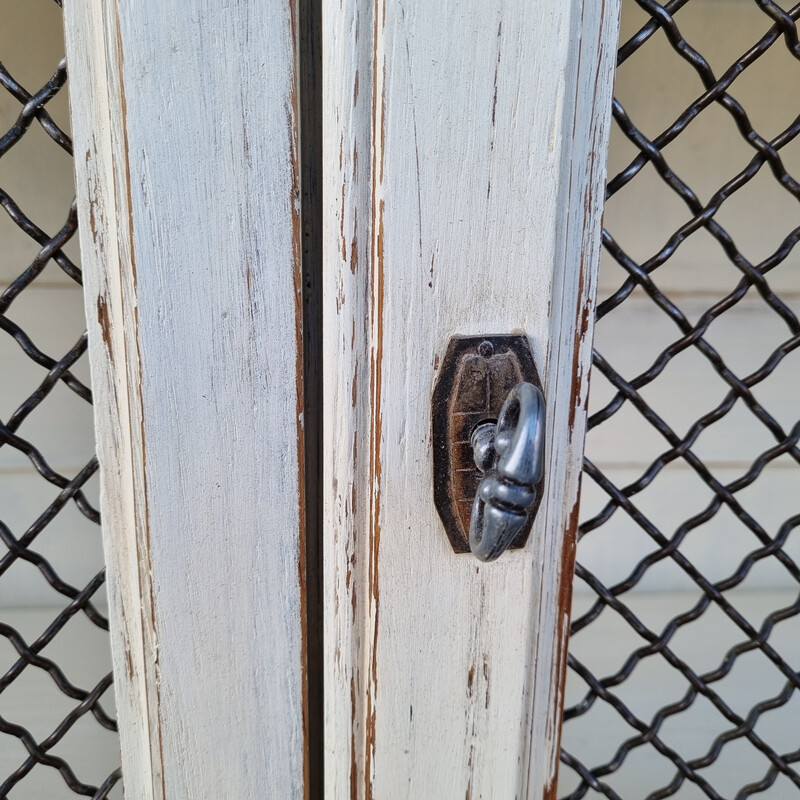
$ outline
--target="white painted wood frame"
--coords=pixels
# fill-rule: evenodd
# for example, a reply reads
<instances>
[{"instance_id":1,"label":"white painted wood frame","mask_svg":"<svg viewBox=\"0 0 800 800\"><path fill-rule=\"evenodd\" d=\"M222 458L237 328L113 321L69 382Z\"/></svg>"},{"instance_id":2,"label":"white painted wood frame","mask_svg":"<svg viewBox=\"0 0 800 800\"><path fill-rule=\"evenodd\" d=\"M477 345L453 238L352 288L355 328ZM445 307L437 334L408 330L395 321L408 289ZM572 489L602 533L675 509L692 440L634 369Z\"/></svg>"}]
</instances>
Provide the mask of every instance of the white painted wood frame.
<instances>
[{"instance_id":1,"label":"white painted wood frame","mask_svg":"<svg viewBox=\"0 0 800 800\"><path fill-rule=\"evenodd\" d=\"M323 0L324 329L324 502L326 798L398 799L554 798L555 788L599 240L618 18L617 0L466 0ZM430 394L451 334L528 334L546 390L548 424L545 497L527 547L488 565L452 552L433 505Z\"/></svg>"},{"instance_id":2,"label":"white painted wood frame","mask_svg":"<svg viewBox=\"0 0 800 800\"><path fill-rule=\"evenodd\" d=\"M66 0L65 13L83 258L99 453L102 470L102 508L125 792L131 800L302 798L306 792L304 614L301 309L296 34L293 4L279 0L241 0L231 3L143 0L133 3Z\"/></svg>"}]
</instances>

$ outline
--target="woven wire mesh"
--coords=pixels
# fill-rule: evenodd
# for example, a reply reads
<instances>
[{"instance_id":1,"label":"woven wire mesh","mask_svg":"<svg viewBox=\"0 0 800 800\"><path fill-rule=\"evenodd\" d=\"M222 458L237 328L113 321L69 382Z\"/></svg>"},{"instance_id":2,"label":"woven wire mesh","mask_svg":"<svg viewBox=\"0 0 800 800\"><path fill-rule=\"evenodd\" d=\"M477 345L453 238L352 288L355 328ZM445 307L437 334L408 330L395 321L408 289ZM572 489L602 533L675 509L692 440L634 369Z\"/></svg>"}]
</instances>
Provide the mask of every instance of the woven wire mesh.
<instances>
[{"instance_id":1,"label":"woven wire mesh","mask_svg":"<svg viewBox=\"0 0 800 800\"><path fill-rule=\"evenodd\" d=\"M81 667L75 655L94 634L107 649L108 620L104 613L104 570L82 578L68 562L61 567L56 557L72 550L91 549L94 559L99 551L99 514L90 496L90 484L99 466L93 456L72 471L60 467L59 447L44 438L72 428L71 403L92 404L85 363L87 343L85 331L75 340L54 324L63 317L82 313L80 294L81 272L75 258L77 221L74 201L62 206L60 229L44 230L37 198L51 205L59 190L48 182L51 162L70 180L73 145L66 129L66 67L63 52L59 1L6 6L1 19L6 45L22 36L20 70L36 55L51 60L51 76L41 85L26 87L6 55L0 51L0 202L8 218L2 229L2 292L0 298L2 413L0 439L0 618L0 798L76 796L106 798L120 781L120 769L98 773L91 760L100 743L115 752L118 748L109 665L101 662L102 678ZM20 610L20 592L29 598L46 596L43 608ZM39 481L38 508L31 508L31 477ZM83 532L73 541L44 541L79 529ZM48 109L58 101L65 121L58 123ZM7 184L16 182L18 199L13 198Z\"/></svg>"},{"instance_id":2,"label":"woven wire mesh","mask_svg":"<svg viewBox=\"0 0 800 800\"><path fill-rule=\"evenodd\" d=\"M562 748L560 795L571 798L800 798L799 631L800 548L793 532L800 524L799 373L792 354L800 344L800 267L795 246L800 238L800 184L790 171L800 165L800 48L797 25L800 6L766 0L623 0L623 32L620 40L595 345Z\"/></svg>"}]
</instances>

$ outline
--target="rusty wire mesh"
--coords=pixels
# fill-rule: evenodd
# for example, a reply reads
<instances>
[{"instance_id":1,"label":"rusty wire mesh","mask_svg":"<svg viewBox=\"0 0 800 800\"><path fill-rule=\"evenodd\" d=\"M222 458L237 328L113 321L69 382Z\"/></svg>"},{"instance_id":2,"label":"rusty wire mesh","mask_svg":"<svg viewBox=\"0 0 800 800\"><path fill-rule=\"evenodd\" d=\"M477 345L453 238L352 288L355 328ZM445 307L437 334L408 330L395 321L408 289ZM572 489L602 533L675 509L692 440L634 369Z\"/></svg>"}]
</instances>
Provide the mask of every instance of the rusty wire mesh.
<instances>
[{"instance_id":1,"label":"rusty wire mesh","mask_svg":"<svg viewBox=\"0 0 800 800\"><path fill-rule=\"evenodd\" d=\"M612 140L578 549L559 795L570 798L693 798L800 797L800 628L800 550L795 530L800 524L800 419L798 363L793 354L800 343L800 267L795 246L800 238L800 182L790 173L800 167L800 48L797 25L800 6L763 0L623 0L623 31L618 52Z\"/></svg>"},{"instance_id":2,"label":"rusty wire mesh","mask_svg":"<svg viewBox=\"0 0 800 800\"><path fill-rule=\"evenodd\" d=\"M70 550L77 550L77 562L88 540L95 555L99 550L99 513L87 494L98 463L93 456L76 469L63 470L51 442L41 440L50 431L72 427L69 403L92 404L86 368L86 333L67 340L64 330L53 331L48 316L61 318L70 302L72 316L79 315L81 272L75 258L77 221L74 201L62 204L60 230L44 229L36 197L51 205L58 192L47 182L51 162L71 174L72 143L67 131L68 117L58 123L48 109L56 97L65 106L67 76L61 37L59 1L18 5L4 13L5 42L23 36L22 50L50 59L51 76L43 85L27 86L15 76L16 70L1 51L0 55L0 101L0 203L7 216L2 230L3 286L0 296L0 329L4 333L0 365L3 407L0 422L0 473L2 504L0 511L0 712L0 798L76 796L107 797L120 780L120 769L93 774L91 756L101 730L114 751L118 746L108 663L99 665L104 673L99 679L76 667L75 651L82 650L87 636L101 636L106 648L108 621L104 613L104 570L83 577L70 564L57 562ZM20 609L15 592L30 597L46 596L44 608ZM38 508L31 508L31 477L39 481ZM46 541L80 529L75 541ZM43 35L46 22L57 31L57 39ZM83 753L80 766L70 754ZM24 142L39 142L26 150Z\"/></svg>"}]
</instances>

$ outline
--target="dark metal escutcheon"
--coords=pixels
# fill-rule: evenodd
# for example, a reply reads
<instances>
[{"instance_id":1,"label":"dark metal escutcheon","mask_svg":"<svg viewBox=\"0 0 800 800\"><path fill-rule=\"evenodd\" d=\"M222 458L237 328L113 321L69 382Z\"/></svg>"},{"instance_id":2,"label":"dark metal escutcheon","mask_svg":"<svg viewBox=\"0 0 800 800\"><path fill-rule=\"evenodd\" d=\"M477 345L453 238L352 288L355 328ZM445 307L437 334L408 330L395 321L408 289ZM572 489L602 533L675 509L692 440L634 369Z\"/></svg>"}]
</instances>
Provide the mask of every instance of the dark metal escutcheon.
<instances>
[{"instance_id":1,"label":"dark metal escutcheon","mask_svg":"<svg viewBox=\"0 0 800 800\"><path fill-rule=\"evenodd\" d=\"M541 384L527 337L520 335L491 335L487 336L456 336L451 338L434 387L432 404L434 491L434 501L451 545L456 553L470 553L469 530L474 498L483 475L476 466L471 437L476 428L483 422L496 422L509 392L520 382L529 382L541 390ZM536 486L536 498L527 522L511 544L510 550L525 546L542 493L542 481Z\"/></svg>"}]
</instances>

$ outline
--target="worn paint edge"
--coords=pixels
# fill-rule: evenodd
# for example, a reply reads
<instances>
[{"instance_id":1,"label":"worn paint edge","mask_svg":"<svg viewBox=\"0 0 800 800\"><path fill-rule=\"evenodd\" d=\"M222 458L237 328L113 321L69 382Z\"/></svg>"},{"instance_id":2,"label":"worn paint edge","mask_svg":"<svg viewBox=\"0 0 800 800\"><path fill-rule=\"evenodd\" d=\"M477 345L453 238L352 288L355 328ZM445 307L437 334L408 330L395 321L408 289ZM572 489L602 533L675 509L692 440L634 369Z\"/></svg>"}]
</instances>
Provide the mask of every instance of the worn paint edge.
<instances>
[{"instance_id":1,"label":"worn paint edge","mask_svg":"<svg viewBox=\"0 0 800 800\"><path fill-rule=\"evenodd\" d=\"M310 774L311 770L309 740L310 711L309 706L308 631L308 613L306 495L308 488L306 480L305 436L304 325L303 290L303 264L301 198L302 165L301 165L299 76L298 67L299 62L300 33L298 19L299 10L297 0L292 0L289 5L292 51L289 135L291 162L292 253L293 267L295 350L296 422L298 498L298 575L301 633L300 664L302 703L303 755L303 774L304 798L310 799Z\"/></svg>"},{"instance_id":2,"label":"worn paint edge","mask_svg":"<svg viewBox=\"0 0 800 800\"><path fill-rule=\"evenodd\" d=\"M80 102L89 105L85 120L76 113L76 152L86 152L86 164L76 164L81 246L86 282L85 301L89 334L89 358L93 381L108 393L95 392L95 417L98 448L108 456L111 463L101 462L101 506L104 520L103 541L110 575L109 585L127 585L139 599L139 608L126 608L125 600L109 592L112 631L117 630L124 645L112 634L115 681L128 796L163 799L157 670L147 549L147 506L144 476L144 451L135 277L121 44L117 5L69 4L65 10L65 31L70 68L71 102L73 113ZM143 702L147 720L139 719L136 702Z\"/></svg>"},{"instance_id":3,"label":"worn paint edge","mask_svg":"<svg viewBox=\"0 0 800 800\"><path fill-rule=\"evenodd\" d=\"M569 87L572 102L565 102L564 131L568 133L562 148L563 200L559 205L568 210L559 235L560 247L553 274L550 349L548 363L558 365L553 404L559 413L555 435L565 434L568 445L551 451L551 474L563 473L563 502L549 504L545 529L550 540L543 563L558 563L555 575L542 577L531 664L551 664L531 688L532 710L525 755L525 772L522 796L535 800L556 800L574 562L594 318L594 310L600 250L600 236L611 113L611 97L619 23L619 0L573 0L574 48L570 57L572 81ZM545 753L533 753L536 741L546 744Z\"/></svg>"}]
</instances>

